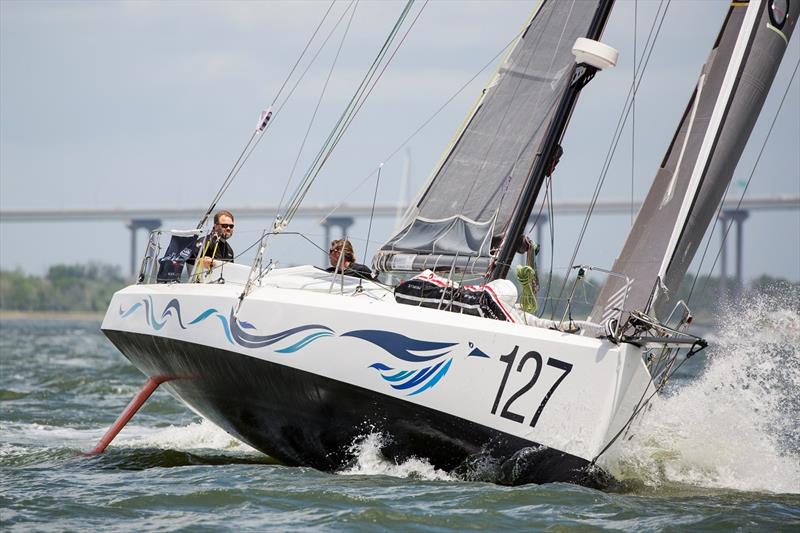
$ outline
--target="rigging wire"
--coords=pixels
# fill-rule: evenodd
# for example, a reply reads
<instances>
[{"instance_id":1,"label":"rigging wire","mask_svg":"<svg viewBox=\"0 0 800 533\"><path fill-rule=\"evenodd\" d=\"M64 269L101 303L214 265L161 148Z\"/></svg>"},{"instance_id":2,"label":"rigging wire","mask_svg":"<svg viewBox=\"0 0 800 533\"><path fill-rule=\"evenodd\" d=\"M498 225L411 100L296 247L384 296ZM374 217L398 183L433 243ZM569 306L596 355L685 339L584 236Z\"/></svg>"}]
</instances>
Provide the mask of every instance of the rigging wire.
<instances>
[{"instance_id":1,"label":"rigging wire","mask_svg":"<svg viewBox=\"0 0 800 533\"><path fill-rule=\"evenodd\" d=\"M409 26L392 53L386 62L378 75L367 92L362 98L358 106L353 113L348 119L345 129L349 127L350 123L354 120L355 115L360 111L366 100L371 94L378 82L406 39L410 31L416 23L420 15L427 5L429 0L425 0L422 6ZM335 142L334 145L338 143L344 133L344 129Z\"/></svg>"},{"instance_id":2,"label":"rigging wire","mask_svg":"<svg viewBox=\"0 0 800 533\"><path fill-rule=\"evenodd\" d=\"M303 71L297 79L289 92L282 102L278 107L276 111L276 116L283 109L293 95L308 72L313 65L320 54L325 48L328 42L339 26L353 4L357 0L351 0L348 4L331 29Z\"/></svg>"},{"instance_id":3,"label":"rigging wire","mask_svg":"<svg viewBox=\"0 0 800 533\"><path fill-rule=\"evenodd\" d=\"M759 163L787 97L791 88L800 65L800 60L798 60L779 104L752 168L738 202L736 209L740 208ZM598 458L607 451L639 413L644 409L653 397L661 389L657 386L654 391L640 404L623 427L604 447L592 460L590 464L595 464ZM697 273L694 278L687 298L687 302L691 300L707 252L711 242L710 236L705 247ZM728 233L734 222L730 222L724 230L722 242L709 272L713 272L727 239ZM673 376L690 357L686 357L669 373ZM722 208L722 202L720 202L717 212L714 228L719 220L719 213ZM706 279L699 293L703 294L710 275Z\"/></svg>"},{"instance_id":4,"label":"rigging wire","mask_svg":"<svg viewBox=\"0 0 800 533\"><path fill-rule=\"evenodd\" d=\"M349 125L348 117L354 116L354 110L365 93L368 86L395 39L415 0L408 0L404 8L358 88L318 153L292 197L287 208L285 215L275 220L275 229L284 228L293 217L307 193L311 184L317 176L335 147L338 140Z\"/></svg>"},{"instance_id":5,"label":"rigging wire","mask_svg":"<svg viewBox=\"0 0 800 533\"><path fill-rule=\"evenodd\" d=\"M494 219L496 220L504 201L516 168L529 144L523 143L517 151L512 167L504 181L503 191L497 202L497 207L494 212ZM499 138L501 126L506 122L506 117L512 107L518 91L522 84L521 79L514 88L512 95L495 130L494 136L484 152L483 160L487 160L485 156L490 152ZM546 73L543 78L550 78L556 59L557 53L566 33L567 23L571 16L575 5L574 0L565 18L565 23L562 28L558 39L554 47ZM528 233L538 224L547 199L548 189L552 184L552 180L548 179L545 189L545 197L540 208ZM481 171L473 182L462 204L461 215L476 186L480 181ZM529 22L512 42L516 42L519 35L526 33L534 23L538 10ZM533 108L537 110L544 96L543 91L536 91L536 101ZM526 71L534 59L535 55L531 53L525 66ZM487 271L483 277L483 284L488 281L491 272ZM494 231L494 223L493 221L490 236ZM528 95L525 101L529 101L532 95ZM557 104L553 102L551 109ZM529 143L535 138L530 137ZM507 265L510 270L511 265Z\"/></svg>"},{"instance_id":6,"label":"rigging wire","mask_svg":"<svg viewBox=\"0 0 800 533\"><path fill-rule=\"evenodd\" d=\"M383 163L379 163L378 169L374 193L373 198L372 206L367 235L364 251L366 255L368 248L369 250L371 231L374 217L374 213L380 181L381 174L381 170L383 166ZM359 287L361 287L363 278L360 277L359 282Z\"/></svg>"},{"instance_id":7,"label":"rigging wire","mask_svg":"<svg viewBox=\"0 0 800 533\"><path fill-rule=\"evenodd\" d=\"M324 143L295 193L291 201L283 224L285 225L299 206L306 194L311 183L321 169L321 161L332 149L332 142L336 135L352 112L354 107L359 100L369 82L374 77L375 72L397 34L411 7L413 0L409 0L377 55L348 104Z\"/></svg>"},{"instance_id":8,"label":"rigging wire","mask_svg":"<svg viewBox=\"0 0 800 533\"><path fill-rule=\"evenodd\" d=\"M553 278L555 250L555 239L554 218L553 193L552 186L553 188L552 174L548 178L545 194L545 199L547 203L548 215L548 227L550 243L549 263L549 267L547 283L547 290L544 297L544 304L539 316L543 316L545 311L545 307L549 301ZM536 221L529 231L532 231L537 222ZM537 221L542 209L537 215ZM541 245L540 242L535 244Z\"/></svg>"},{"instance_id":9,"label":"rigging wire","mask_svg":"<svg viewBox=\"0 0 800 533\"><path fill-rule=\"evenodd\" d=\"M337 0L332 0L322 19L320 20L311 37L307 42L299 57L293 66L289 74L284 81L274 99L271 105L275 105L283 90L291 77L300 63L303 57L313 41L324 22L327 18L334 5ZM291 95L294 90L294 87L282 104L281 109ZM280 109L280 108L276 112L276 116Z\"/></svg>"},{"instance_id":10,"label":"rigging wire","mask_svg":"<svg viewBox=\"0 0 800 533\"><path fill-rule=\"evenodd\" d=\"M752 179L762 156L779 115L800 66L800 59L795 66L788 84L773 118L768 131L759 151L758 155L754 163L743 190L737 203L736 210L740 208ZM722 242L719 248L712 264L709 270L709 275L705 280L700 290L700 294L704 293L707 284L711 274L714 270L721 254L726 244L728 235L734 221L731 221L724 229L722 237ZM711 242L711 235L706 244L697 273L694 278L687 298L687 302L691 299L707 252ZM712 234L719 220L719 214L722 208L722 203L721 201L717 211L716 219L712 230Z\"/></svg>"},{"instance_id":11,"label":"rigging wire","mask_svg":"<svg viewBox=\"0 0 800 533\"><path fill-rule=\"evenodd\" d=\"M410 31L416 23L420 15L427 5L429 0L425 0L423 5L418 12L392 53L375 80L365 95L361 100L354 112L348 119L344 127L341 132L335 140L328 154L319 166L324 165L333 150L338 144L345 132L352 122L359 111L370 95L404 42ZM323 223L330 215L334 211L342 204L341 203L322 219ZM380 174L380 169L385 162L384 160L377 169ZM371 172L367 178L371 177L374 172Z\"/></svg>"},{"instance_id":12,"label":"rigging wire","mask_svg":"<svg viewBox=\"0 0 800 533\"><path fill-rule=\"evenodd\" d=\"M432 114L425 120L388 155L382 159L385 163L392 159L404 148L427 126L459 95L477 79L486 69L495 64L498 58L504 54L513 43L517 41L520 36L524 31L524 28L513 38L496 54L490 59L468 80L455 92ZM378 167L371 170L344 198L349 198L365 184L377 171ZM344 201L338 204L319 221L323 222L332 215L343 205Z\"/></svg>"},{"instance_id":13,"label":"rigging wire","mask_svg":"<svg viewBox=\"0 0 800 533\"><path fill-rule=\"evenodd\" d=\"M355 0L351 0L341 15L306 66L304 70L297 79L289 92L274 112L274 115L268 125L272 124L288 102L310 69L326 46L331 37L339 26ZM234 178L247 162L264 137L262 134L252 145L236 171ZM232 182L232 178L225 188L222 193L226 192ZM315 36L323 22L321 22L314 34ZM274 106L277 102L277 97L272 104ZM292 70L293 73L299 61ZM304 50L308 49L308 44ZM284 188L284 196L286 190Z\"/></svg>"},{"instance_id":14,"label":"rigging wire","mask_svg":"<svg viewBox=\"0 0 800 533\"><path fill-rule=\"evenodd\" d=\"M636 96L636 91L634 91L631 103L631 156L630 207L630 225L633 226L634 220L634 189L635 167L635 140ZM633 36L633 58L637 59L637 40L638 18L638 0L634 0L634 13ZM633 71L632 85L635 85L637 74L637 61L634 59L632 73Z\"/></svg>"},{"instance_id":15,"label":"rigging wire","mask_svg":"<svg viewBox=\"0 0 800 533\"><path fill-rule=\"evenodd\" d=\"M601 190L608 173L625 125L630 112L632 99L642 81L657 40L664 22L671 0L666 0L666 5L662 14L661 8L665 0L660 1L649 35L644 47L643 58L638 62L643 64L639 72L638 82L631 85L627 96L608 150L594 191L575 246L569 265L574 264L584 238ZM560 288L558 298L562 298L566 285L567 277L565 277ZM636 57L633 62L636 63Z\"/></svg>"},{"instance_id":16,"label":"rigging wire","mask_svg":"<svg viewBox=\"0 0 800 533\"><path fill-rule=\"evenodd\" d=\"M350 28L358 5L357 3L351 2L343 15L349 10L351 6L354 6L338 47L336 53L321 91L304 136L299 148L281 196L275 216L277 217L282 208L286 193L290 184L294 177L296 169L316 118L317 114L325 95L328 86Z\"/></svg>"},{"instance_id":17,"label":"rigging wire","mask_svg":"<svg viewBox=\"0 0 800 533\"><path fill-rule=\"evenodd\" d=\"M664 386L655 387L652 393L646 398L643 397L648 393L646 388L638 405L629 418L622 427L609 441L593 459L590 463L592 465L596 464L596 462L614 443L627 429L634 420L658 393ZM674 375L690 357L684 357L672 371L669 375Z\"/></svg>"},{"instance_id":18,"label":"rigging wire","mask_svg":"<svg viewBox=\"0 0 800 533\"><path fill-rule=\"evenodd\" d=\"M220 188L213 198L209 207L196 228L200 229L204 226L209 216L234 179L249 156L244 157L246 152L260 132L264 131L257 128L251 135L222 184ZM273 101L273 106L289 80L311 44L320 28L328 16L336 0L332 0L322 19L315 29L292 68L290 72L285 79ZM259 138L254 145L257 145L261 138ZM265 126L269 128L269 123Z\"/></svg>"}]
</instances>

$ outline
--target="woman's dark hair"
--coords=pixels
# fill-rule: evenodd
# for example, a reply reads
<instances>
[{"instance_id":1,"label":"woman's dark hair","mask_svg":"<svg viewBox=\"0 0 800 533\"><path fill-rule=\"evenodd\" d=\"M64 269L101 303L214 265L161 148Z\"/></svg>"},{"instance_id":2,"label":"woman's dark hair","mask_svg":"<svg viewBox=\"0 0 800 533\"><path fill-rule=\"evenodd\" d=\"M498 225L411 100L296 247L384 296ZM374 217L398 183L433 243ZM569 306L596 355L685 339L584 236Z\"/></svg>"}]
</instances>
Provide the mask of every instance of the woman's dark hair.
<instances>
[{"instance_id":1,"label":"woman's dark hair","mask_svg":"<svg viewBox=\"0 0 800 533\"><path fill-rule=\"evenodd\" d=\"M352 245L349 240L343 239L338 239L331 242L330 250L338 250L344 254L344 259L349 262L352 263L356 262L354 251Z\"/></svg>"}]
</instances>

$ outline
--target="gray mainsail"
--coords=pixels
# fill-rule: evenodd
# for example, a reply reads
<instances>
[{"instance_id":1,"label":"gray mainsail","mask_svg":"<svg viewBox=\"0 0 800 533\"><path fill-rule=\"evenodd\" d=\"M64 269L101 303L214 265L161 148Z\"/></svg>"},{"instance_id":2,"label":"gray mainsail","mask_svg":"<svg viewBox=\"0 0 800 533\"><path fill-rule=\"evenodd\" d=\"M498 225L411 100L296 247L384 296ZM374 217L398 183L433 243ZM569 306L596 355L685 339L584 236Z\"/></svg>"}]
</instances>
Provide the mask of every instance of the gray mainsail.
<instances>
[{"instance_id":1,"label":"gray mainsail","mask_svg":"<svg viewBox=\"0 0 800 533\"><path fill-rule=\"evenodd\" d=\"M628 279L609 277L588 319L601 323L616 315L619 309L647 311L658 316L669 311L669 297L676 292L716 211L755 123L782 58L800 11L800 1L754 0L750 2L733 2L677 130L622 250L612 269Z\"/></svg>"},{"instance_id":2,"label":"gray mainsail","mask_svg":"<svg viewBox=\"0 0 800 533\"><path fill-rule=\"evenodd\" d=\"M374 267L382 271L418 271L439 265L479 273L486 272L491 258L492 237L503 235L510 222L524 185L528 178L552 115L569 83L575 61L571 50L576 39L587 34L601 0L542 0L529 20L523 34L484 91L420 194L406 214L402 229L380 249L373 260Z\"/></svg>"}]
</instances>

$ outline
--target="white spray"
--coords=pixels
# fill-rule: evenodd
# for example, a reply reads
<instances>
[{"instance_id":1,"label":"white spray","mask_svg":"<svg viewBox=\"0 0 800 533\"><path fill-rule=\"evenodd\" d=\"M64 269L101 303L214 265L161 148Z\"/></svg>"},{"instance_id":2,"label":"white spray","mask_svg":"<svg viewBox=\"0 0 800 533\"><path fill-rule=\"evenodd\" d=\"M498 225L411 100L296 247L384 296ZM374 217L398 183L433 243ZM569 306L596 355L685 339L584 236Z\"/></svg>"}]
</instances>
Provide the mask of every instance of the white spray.
<instances>
[{"instance_id":1,"label":"white spray","mask_svg":"<svg viewBox=\"0 0 800 533\"><path fill-rule=\"evenodd\" d=\"M782 296L755 296L736 302L736 308L724 309L719 330L712 343L705 368L697 379L656 404L644 419L635 438L622 444L614 456L607 457L605 467L618 477L639 479L651 487L672 482L706 487L781 493L800 493L800 312L797 291L790 290Z\"/></svg>"}]
</instances>

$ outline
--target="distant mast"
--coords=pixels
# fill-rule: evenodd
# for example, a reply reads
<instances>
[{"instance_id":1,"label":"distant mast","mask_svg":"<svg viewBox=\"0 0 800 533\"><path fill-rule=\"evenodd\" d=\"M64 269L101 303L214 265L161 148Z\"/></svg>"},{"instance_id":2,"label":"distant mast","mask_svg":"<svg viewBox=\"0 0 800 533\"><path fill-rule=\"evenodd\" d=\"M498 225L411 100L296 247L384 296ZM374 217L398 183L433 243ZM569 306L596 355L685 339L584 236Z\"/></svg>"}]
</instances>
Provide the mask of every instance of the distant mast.
<instances>
[{"instance_id":1,"label":"distant mast","mask_svg":"<svg viewBox=\"0 0 800 533\"><path fill-rule=\"evenodd\" d=\"M786 49L800 11L800 2L756 0L749 2L733 2L671 143L621 252L612 269L630 279L630 287L621 278L609 277L588 319L604 323L622 307L652 312L659 317L670 310L668 298L676 293L729 183L758 116Z\"/></svg>"}]
</instances>

